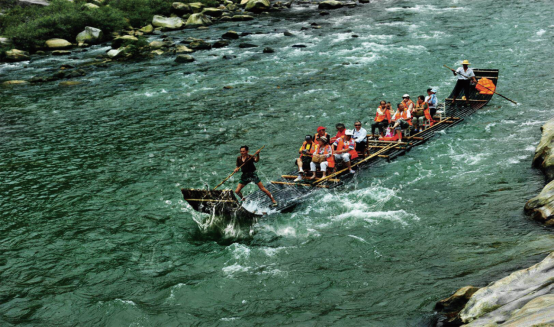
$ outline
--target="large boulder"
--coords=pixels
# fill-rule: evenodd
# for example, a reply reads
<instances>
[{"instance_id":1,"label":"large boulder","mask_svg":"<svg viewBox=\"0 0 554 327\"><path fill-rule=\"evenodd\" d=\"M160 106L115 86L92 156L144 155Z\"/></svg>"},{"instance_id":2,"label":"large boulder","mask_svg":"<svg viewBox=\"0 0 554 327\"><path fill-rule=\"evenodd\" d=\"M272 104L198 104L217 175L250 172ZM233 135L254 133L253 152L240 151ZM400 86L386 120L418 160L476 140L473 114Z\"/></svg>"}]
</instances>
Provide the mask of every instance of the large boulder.
<instances>
[{"instance_id":1,"label":"large boulder","mask_svg":"<svg viewBox=\"0 0 554 327\"><path fill-rule=\"evenodd\" d=\"M190 16L187 21L186 24L187 27L194 27L210 25L212 22L207 16L201 13L195 13Z\"/></svg>"},{"instance_id":2,"label":"large boulder","mask_svg":"<svg viewBox=\"0 0 554 327\"><path fill-rule=\"evenodd\" d=\"M193 57L189 55L178 55L175 60L175 62L180 63L189 63L195 61L194 57Z\"/></svg>"},{"instance_id":3,"label":"large boulder","mask_svg":"<svg viewBox=\"0 0 554 327\"><path fill-rule=\"evenodd\" d=\"M223 13L223 10L216 8L205 8L204 10L203 8L202 14L212 17L221 17Z\"/></svg>"},{"instance_id":4,"label":"large boulder","mask_svg":"<svg viewBox=\"0 0 554 327\"><path fill-rule=\"evenodd\" d=\"M27 52L20 50L16 49L12 49L5 52L5 57L7 61L14 62L25 61L30 60L29 54Z\"/></svg>"},{"instance_id":5,"label":"large boulder","mask_svg":"<svg viewBox=\"0 0 554 327\"><path fill-rule=\"evenodd\" d=\"M256 13L260 13L269 10L269 9L271 5L269 0L250 0L246 3L245 10L248 11Z\"/></svg>"},{"instance_id":6,"label":"large boulder","mask_svg":"<svg viewBox=\"0 0 554 327\"><path fill-rule=\"evenodd\" d=\"M203 3L199 2L194 2L196 3L191 3L187 4L189 5L192 12L193 13L201 13L205 7Z\"/></svg>"},{"instance_id":7,"label":"large boulder","mask_svg":"<svg viewBox=\"0 0 554 327\"><path fill-rule=\"evenodd\" d=\"M544 187L540 194L533 198L528 201L525 206L525 212L530 215L536 220L540 222L548 224L550 226L554 225L554 179Z\"/></svg>"},{"instance_id":8,"label":"large boulder","mask_svg":"<svg viewBox=\"0 0 554 327\"><path fill-rule=\"evenodd\" d=\"M79 44L85 43L88 44L96 44L101 42L103 37L103 32L99 29L92 27L87 26L84 31L81 32L77 35L76 40Z\"/></svg>"},{"instance_id":9,"label":"large boulder","mask_svg":"<svg viewBox=\"0 0 554 327\"><path fill-rule=\"evenodd\" d=\"M475 292L459 315L462 323L469 324L468 326L496 326L502 324L502 326L527 326L554 323L554 299L552 295L554 291L553 275L554 267L554 251L539 263L529 268L518 271ZM534 321L534 324L518 324L517 322Z\"/></svg>"},{"instance_id":10,"label":"large boulder","mask_svg":"<svg viewBox=\"0 0 554 327\"><path fill-rule=\"evenodd\" d=\"M320 1L318 8L321 9L329 10L330 9L337 9L343 7L343 5L341 2L334 0L326 0L321 2Z\"/></svg>"},{"instance_id":11,"label":"large boulder","mask_svg":"<svg viewBox=\"0 0 554 327\"><path fill-rule=\"evenodd\" d=\"M178 29L182 28L183 24L183 20L181 18L177 17L166 17L158 15L155 15L152 21L152 25L156 27L161 27L165 29Z\"/></svg>"},{"instance_id":12,"label":"large boulder","mask_svg":"<svg viewBox=\"0 0 554 327\"><path fill-rule=\"evenodd\" d=\"M184 45L178 45L177 47L176 45L175 52L178 53L191 53L195 51L191 49Z\"/></svg>"},{"instance_id":13,"label":"large boulder","mask_svg":"<svg viewBox=\"0 0 554 327\"><path fill-rule=\"evenodd\" d=\"M547 182L551 182L554 178L554 117L541 127L542 135L540 142L537 147L535 153L533 160L533 165L538 168L542 169L546 175Z\"/></svg>"},{"instance_id":14,"label":"large boulder","mask_svg":"<svg viewBox=\"0 0 554 327\"><path fill-rule=\"evenodd\" d=\"M73 45L68 41L64 39L54 38L50 39L45 42L46 47L51 50L61 50L71 48Z\"/></svg>"},{"instance_id":15,"label":"large boulder","mask_svg":"<svg viewBox=\"0 0 554 327\"><path fill-rule=\"evenodd\" d=\"M111 45L113 49L117 49L121 47L124 43L134 43L138 42L138 38L134 36L130 35L122 35L124 36L119 36L112 40L112 41Z\"/></svg>"},{"instance_id":16,"label":"large boulder","mask_svg":"<svg viewBox=\"0 0 554 327\"><path fill-rule=\"evenodd\" d=\"M171 11L176 14L181 16L187 14L193 13L191 7L187 4L179 2L173 2Z\"/></svg>"}]
</instances>

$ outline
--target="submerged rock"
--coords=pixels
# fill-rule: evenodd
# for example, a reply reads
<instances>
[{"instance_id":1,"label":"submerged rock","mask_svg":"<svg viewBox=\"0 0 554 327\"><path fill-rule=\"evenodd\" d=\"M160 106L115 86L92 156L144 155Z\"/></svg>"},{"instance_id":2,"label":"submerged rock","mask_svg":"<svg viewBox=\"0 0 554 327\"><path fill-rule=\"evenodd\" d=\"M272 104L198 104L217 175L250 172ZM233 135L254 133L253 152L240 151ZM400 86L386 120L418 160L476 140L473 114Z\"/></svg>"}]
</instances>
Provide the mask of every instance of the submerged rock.
<instances>
[{"instance_id":1,"label":"submerged rock","mask_svg":"<svg viewBox=\"0 0 554 327\"><path fill-rule=\"evenodd\" d=\"M248 43L240 43L239 46L239 48L252 48L257 47L259 46L254 44Z\"/></svg>"},{"instance_id":2,"label":"submerged rock","mask_svg":"<svg viewBox=\"0 0 554 327\"><path fill-rule=\"evenodd\" d=\"M214 48L220 48L225 47L229 45L229 41L223 40L218 40L220 41L216 41L212 46Z\"/></svg>"},{"instance_id":3,"label":"submerged rock","mask_svg":"<svg viewBox=\"0 0 554 327\"><path fill-rule=\"evenodd\" d=\"M25 85L30 83L24 80L9 80L11 81L6 81L1 84L4 86L10 86Z\"/></svg>"},{"instance_id":4,"label":"submerged rock","mask_svg":"<svg viewBox=\"0 0 554 327\"><path fill-rule=\"evenodd\" d=\"M55 38L51 39L50 39L45 42L46 47L50 49L51 50L62 50L71 48L73 45L68 41L64 39Z\"/></svg>"},{"instance_id":5,"label":"submerged rock","mask_svg":"<svg viewBox=\"0 0 554 327\"><path fill-rule=\"evenodd\" d=\"M103 32L99 29L93 27L87 26L84 31L81 32L77 35L76 40L79 44L83 43L92 44L96 44L102 41L103 36Z\"/></svg>"},{"instance_id":6,"label":"submerged rock","mask_svg":"<svg viewBox=\"0 0 554 327\"><path fill-rule=\"evenodd\" d=\"M189 55L178 55L175 60L175 62L180 63L189 63L195 61L194 57L193 57Z\"/></svg>"},{"instance_id":7,"label":"submerged rock","mask_svg":"<svg viewBox=\"0 0 554 327\"><path fill-rule=\"evenodd\" d=\"M111 44L112 48L117 49L121 47L124 43L134 43L138 42L138 38L134 36L129 35L125 35L123 36L119 36L114 39L113 39Z\"/></svg>"},{"instance_id":8,"label":"submerged rock","mask_svg":"<svg viewBox=\"0 0 554 327\"><path fill-rule=\"evenodd\" d=\"M238 33L234 31L229 31L222 35L223 40L224 39L238 39L239 37Z\"/></svg>"},{"instance_id":9,"label":"submerged rock","mask_svg":"<svg viewBox=\"0 0 554 327\"><path fill-rule=\"evenodd\" d=\"M529 268L518 271L475 292L459 315L462 322L474 326L495 326L499 324L514 326L532 326L524 324L516 324L515 321L533 321L535 325L542 324L554 323L553 297L554 287L552 271L554 271L554 251L539 263ZM507 324L510 320L513 324Z\"/></svg>"},{"instance_id":10,"label":"submerged rock","mask_svg":"<svg viewBox=\"0 0 554 327\"><path fill-rule=\"evenodd\" d=\"M236 15L229 18L233 21L246 21L253 20L254 18L253 16L247 15Z\"/></svg>"},{"instance_id":11,"label":"submerged rock","mask_svg":"<svg viewBox=\"0 0 554 327\"><path fill-rule=\"evenodd\" d=\"M71 54L71 51L65 50L54 50L53 52L52 50L52 55L56 56L69 55Z\"/></svg>"},{"instance_id":12,"label":"submerged rock","mask_svg":"<svg viewBox=\"0 0 554 327\"><path fill-rule=\"evenodd\" d=\"M64 87L66 87L78 85L83 83L80 81L62 81L61 83L60 81L58 85Z\"/></svg>"},{"instance_id":13,"label":"submerged rock","mask_svg":"<svg viewBox=\"0 0 554 327\"><path fill-rule=\"evenodd\" d=\"M212 47L212 45L202 40L194 40L189 44L189 48L193 50L210 50Z\"/></svg>"},{"instance_id":14,"label":"submerged rock","mask_svg":"<svg viewBox=\"0 0 554 327\"><path fill-rule=\"evenodd\" d=\"M193 27L210 25L212 22L207 16L201 13L195 13L190 16L187 21L186 24L187 27Z\"/></svg>"},{"instance_id":15,"label":"submerged rock","mask_svg":"<svg viewBox=\"0 0 554 327\"><path fill-rule=\"evenodd\" d=\"M333 0L326 0L319 3L318 9L323 9L327 10L334 9L338 9L343 7L343 5L341 2Z\"/></svg>"},{"instance_id":16,"label":"submerged rock","mask_svg":"<svg viewBox=\"0 0 554 327\"><path fill-rule=\"evenodd\" d=\"M186 46L182 45L178 45L175 50L176 53L191 53L195 51L191 49Z\"/></svg>"},{"instance_id":17,"label":"submerged rock","mask_svg":"<svg viewBox=\"0 0 554 327\"><path fill-rule=\"evenodd\" d=\"M167 29L180 29L183 25L183 21L181 18L177 17L166 17L158 15L154 15L152 22L152 25L156 27L161 27Z\"/></svg>"},{"instance_id":18,"label":"submerged rock","mask_svg":"<svg viewBox=\"0 0 554 327\"><path fill-rule=\"evenodd\" d=\"M276 51L272 48L270 47L266 47L263 49L263 53L273 53Z\"/></svg>"},{"instance_id":19,"label":"submerged rock","mask_svg":"<svg viewBox=\"0 0 554 327\"><path fill-rule=\"evenodd\" d=\"M30 57L28 53L24 51L16 49L12 49L5 52L5 57L7 61L14 62L25 61L30 60Z\"/></svg>"}]
</instances>

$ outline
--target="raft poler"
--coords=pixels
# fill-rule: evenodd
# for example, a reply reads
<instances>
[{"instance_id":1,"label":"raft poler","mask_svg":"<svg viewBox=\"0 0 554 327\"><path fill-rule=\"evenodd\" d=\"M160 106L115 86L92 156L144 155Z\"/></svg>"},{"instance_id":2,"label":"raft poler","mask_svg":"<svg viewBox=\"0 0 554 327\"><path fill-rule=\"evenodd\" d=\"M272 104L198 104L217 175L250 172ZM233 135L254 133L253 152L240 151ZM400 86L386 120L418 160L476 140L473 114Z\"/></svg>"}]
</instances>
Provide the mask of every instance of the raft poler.
<instances>
[{"instance_id":1,"label":"raft poler","mask_svg":"<svg viewBox=\"0 0 554 327\"><path fill-rule=\"evenodd\" d=\"M468 60L464 60L462 63L462 67L460 67L455 71L453 71L454 76L457 76L458 78L457 82L453 91L452 105L454 105L457 97L463 89L464 91L466 105L468 106L470 105L469 100L469 96L471 88L471 83L477 84L477 79L476 81L475 75L473 71L469 66L470 64Z\"/></svg>"},{"instance_id":2,"label":"raft poler","mask_svg":"<svg viewBox=\"0 0 554 327\"><path fill-rule=\"evenodd\" d=\"M353 174L356 172L351 169L351 161L359 156L356 150L355 151L356 145L356 141L352 138L353 134L353 130L346 130L344 135L333 143L333 145L336 149L334 156L336 161L341 161L346 163L350 173Z\"/></svg>"},{"instance_id":3,"label":"raft poler","mask_svg":"<svg viewBox=\"0 0 554 327\"><path fill-rule=\"evenodd\" d=\"M297 182L302 180L302 175L304 172L304 167L309 168L312 160L313 153L315 152L316 144L313 140L311 135L306 135L305 140L299 150L300 157L296 161L297 165L299 169L298 176L294 181Z\"/></svg>"},{"instance_id":4,"label":"raft poler","mask_svg":"<svg viewBox=\"0 0 554 327\"><path fill-rule=\"evenodd\" d=\"M241 201L245 201L241 191L245 186L251 182L257 185L262 192L263 192L271 199L273 208L277 206L277 203L270 192L265 188L258 176L256 172L256 168L253 162L259 162L259 154L260 150L255 152L254 156L250 156L248 153L249 148L245 145L240 148L240 154L237 158L235 172L241 169L242 173L240 180L235 193L240 197Z\"/></svg>"}]
</instances>

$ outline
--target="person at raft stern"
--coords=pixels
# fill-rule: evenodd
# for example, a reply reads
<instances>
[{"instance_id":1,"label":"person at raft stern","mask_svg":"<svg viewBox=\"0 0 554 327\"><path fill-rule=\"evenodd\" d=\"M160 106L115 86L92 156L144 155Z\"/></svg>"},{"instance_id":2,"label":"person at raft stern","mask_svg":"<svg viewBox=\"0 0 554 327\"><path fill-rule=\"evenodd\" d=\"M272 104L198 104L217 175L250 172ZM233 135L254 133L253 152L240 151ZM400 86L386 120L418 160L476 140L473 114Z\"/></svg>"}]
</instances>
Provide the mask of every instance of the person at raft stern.
<instances>
[{"instance_id":1,"label":"person at raft stern","mask_svg":"<svg viewBox=\"0 0 554 327\"><path fill-rule=\"evenodd\" d=\"M306 135L305 140L299 150L300 156L296 161L299 169L298 173L298 177L293 181L297 182L302 180L302 175L304 172L304 167L309 167L312 160L312 157L315 150L316 144L314 143L311 135Z\"/></svg>"},{"instance_id":2,"label":"person at raft stern","mask_svg":"<svg viewBox=\"0 0 554 327\"><path fill-rule=\"evenodd\" d=\"M336 161L342 161L346 163L350 173L352 174L356 172L351 169L351 160L352 160L358 157L358 155L355 149L355 145L356 143L354 139L352 139L353 134L353 130L346 130L344 135L340 138L335 141L333 145L336 149L334 156Z\"/></svg>"},{"instance_id":3,"label":"person at raft stern","mask_svg":"<svg viewBox=\"0 0 554 327\"><path fill-rule=\"evenodd\" d=\"M428 105L430 110L431 117L434 117L435 113L436 115L438 101L436 95L437 92L436 89L429 88L427 91L428 96L426 98L425 96L425 101Z\"/></svg>"},{"instance_id":4,"label":"person at raft stern","mask_svg":"<svg viewBox=\"0 0 554 327\"><path fill-rule=\"evenodd\" d=\"M346 128L344 124L343 123L339 123L337 124L336 125L337 133L335 137L331 138L330 142L334 142L336 140L340 138L345 134Z\"/></svg>"},{"instance_id":5,"label":"person at raft stern","mask_svg":"<svg viewBox=\"0 0 554 327\"><path fill-rule=\"evenodd\" d=\"M476 81L475 75L473 71L469 66L470 64L468 60L464 60L462 63L462 67L460 67L455 71L453 71L454 76L457 76L457 82L453 91L452 105L454 105L457 97L463 89L466 100L466 105L469 106L469 96L471 89L471 82L477 84L477 79Z\"/></svg>"},{"instance_id":6,"label":"person at raft stern","mask_svg":"<svg viewBox=\"0 0 554 327\"><path fill-rule=\"evenodd\" d=\"M330 135L326 132L326 128L322 126L320 126L317 128L317 132L314 136L313 142L317 142L320 137L325 137L329 140L330 139ZM316 144L317 146L317 143Z\"/></svg>"},{"instance_id":7,"label":"person at raft stern","mask_svg":"<svg viewBox=\"0 0 554 327\"><path fill-rule=\"evenodd\" d=\"M414 103L410 98L409 94L405 94L401 97L403 98L402 104L403 103L405 109L413 116L413 112L415 104Z\"/></svg>"},{"instance_id":8,"label":"person at raft stern","mask_svg":"<svg viewBox=\"0 0 554 327\"><path fill-rule=\"evenodd\" d=\"M270 192L265 188L258 176L256 172L256 168L253 162L259 162L259 150L252 156L248 155L249 146L242 146L240 149L240 156L237 157L235 172L242 171L242 175L239 181L239 183L235 192L241 199L241 201L245 201L241 191L248 183L252 182L258 186L260 190L266 194L270 198L272 202L274 207L277 206L277 203Z\"/></svg>"},{"instance_id":9,"label":"person at raft stern","mask_svg":"<svg viewBox=\"0 0 554 327\"><path fill-rule=\"evenodd\" d=\"M322 178L326 177L327 168L334 168L335 166L334 158L333 154L333 150L329 143L328 139L325 137L319 137L318 140L318 144L312 158L312 162L310 164L310 168L314 175L309 178L314 180L316 177L316 167L317 169L316 163L320 163L320 169L323 175Z\"/></svg>"},{"instance_id":10,"label":"person at raft stern","mask_svg":"<svg viewBox=\"0 0 554 327\"><path fill-rule=\"evenodd\" d=\"M402 102L397 105L397 110L395 114L393 115L392 119L395 123L394 122L393 128L398 134L399 135L398 142L402 142L402 130L406 130L406 129L410 128L411 122L411 116L409 111L405 108L403 103Z\"/></svg>"},{"instance_id":11,"label":"person at raft stern","mask_svg":"<svg viewBox=\"0 0 554 327\"><path fill-rule=\"evenodd\" d=\"M367 148L367 132L363 127L362 129L362 124L360 121L356 121L354 125L353 136L353 140L354 138L356 145L356 149L355 147L356 152L360 153L365 156Z\"/></svg>"},{"instance_id":12,"label":"person at raft stern","mask_svg":"<svg viewBox=\"0 0 554 327\"><path fill-rule=\"evenodd\" d=\"M419 132L421 127L422 128L424 124L424 120L426 119L426 111L428 112L429 111L429 107L427 103L425 102L424 97L423 95L420 95L417 100L417 102L414 111L414 115L412 119L412 122L414 126L414 130L415 132Z\"/></svg>"},{"instance_id":13,"label":"person at raft stern","mask_svg":"<svg viewBox=\"0 0 554 327\"><path fill-rule=\"evenodd\" d=\"M376 113L373 124L371 124L371 138L377 138L375 134L375 130L378 129L381 136L385 135L384 134L384 129L389 125L391 120L390 109L390 103L387 105L385 101L381 101ZM389 110L386 110L388 106Z\"/></svg>"}]
</instances>

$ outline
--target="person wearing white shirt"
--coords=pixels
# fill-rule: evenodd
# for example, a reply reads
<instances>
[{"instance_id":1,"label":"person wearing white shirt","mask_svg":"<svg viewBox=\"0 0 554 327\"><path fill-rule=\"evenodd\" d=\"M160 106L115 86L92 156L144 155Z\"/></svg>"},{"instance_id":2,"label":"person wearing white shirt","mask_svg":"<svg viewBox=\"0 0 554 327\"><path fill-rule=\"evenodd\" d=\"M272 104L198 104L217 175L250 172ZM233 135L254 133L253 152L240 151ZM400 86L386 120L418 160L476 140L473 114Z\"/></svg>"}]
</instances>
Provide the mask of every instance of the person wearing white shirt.
<instances>
[{"instance_id":1,"label":"person wearing white shirt","mask_svg":"<svg viewBox=\"0 0 554 327\"><path fill-rule=\"evenodd\" d=\"M356 121L354 124L355 129L353 131L353 136L352 136L356 143L356 145L355 150L359 153L363 154L365 157L367 146L367 132L363 127L362 129L362 124L360 121Z\"/></svg>"},{"instance_id":2,"label":"person wearing white shirt","mask_svg":"<svg viewBox=\"0 0 554 327\"><path fill-rule=\"evenodd\" d=\"M437 90L435 89L430 88L426 90L428 95L429 96L425 97L425 102L428 103L430 111L431 116L433 117L435 114L437 110L437 105L438 101L436 96Z\"/></svg>"},{"instance_id":3,"label":"person wearing white shirt","mask_svg":"<svg viewBox=\"0 0 554 327\"><path fill-rule=\"evenodd\" d=\"M458 76L458 79L455 87L453 93L452 105L454 105L457 97L463 89L464 93L463 95L466 97L466 103L469 107L469 96L471 89L470 82L477 83L473 70L469 66L470 64L468 60L464 60L462 63L462 67L460 67L455 71L453 71L454 76Z\"/></svg>"}]
</instances>

